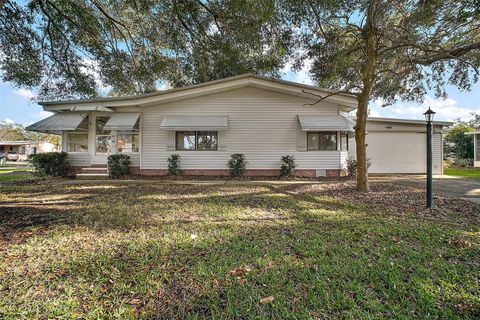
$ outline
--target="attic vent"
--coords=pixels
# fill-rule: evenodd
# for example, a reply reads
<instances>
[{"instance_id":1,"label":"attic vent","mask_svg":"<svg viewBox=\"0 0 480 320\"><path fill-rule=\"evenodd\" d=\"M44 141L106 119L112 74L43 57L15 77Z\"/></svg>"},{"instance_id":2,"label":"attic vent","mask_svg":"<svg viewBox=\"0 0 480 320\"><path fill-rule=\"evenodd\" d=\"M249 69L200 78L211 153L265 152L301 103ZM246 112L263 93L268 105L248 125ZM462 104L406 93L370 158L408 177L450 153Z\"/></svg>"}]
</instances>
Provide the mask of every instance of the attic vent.
<instances>
[{"instance_id":1,"label":"attic vent","mask_svg":"<svg viewBox=\"0 0 480 320\"><path fill-rule=\"evenodd\" d=\"M394 128L390 125L387 125L386 124L385 129L391 129Z\"/></svg>"}]
</instances>

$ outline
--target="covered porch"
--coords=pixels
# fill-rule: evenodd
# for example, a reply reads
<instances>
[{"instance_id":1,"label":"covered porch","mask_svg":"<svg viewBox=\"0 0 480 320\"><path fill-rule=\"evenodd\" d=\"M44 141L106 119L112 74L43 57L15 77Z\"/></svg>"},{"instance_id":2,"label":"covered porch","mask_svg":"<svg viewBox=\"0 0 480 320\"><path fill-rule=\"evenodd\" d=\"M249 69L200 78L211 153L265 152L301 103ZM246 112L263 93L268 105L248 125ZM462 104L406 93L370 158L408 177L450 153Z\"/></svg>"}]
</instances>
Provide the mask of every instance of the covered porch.
<instances>
[{"instance_id":1,"label":"covered porch","mask_svg":"<svg viewBox=\"0 0 480 320\"><path fill-rule=\"evenodd\" d=\"M27 127L27 130L61 135L62 139L61 150L69 154L69 161L73 167L106 167L108 156L112 154L127 154L131 157L132 163L138 165L139 161L140 145L140 131L141 121L140 112L116 112L112 109L104 107L90 107L86 108L78 107L73 107L68 111L60 112Z\"/></svg>"}]
</instances>

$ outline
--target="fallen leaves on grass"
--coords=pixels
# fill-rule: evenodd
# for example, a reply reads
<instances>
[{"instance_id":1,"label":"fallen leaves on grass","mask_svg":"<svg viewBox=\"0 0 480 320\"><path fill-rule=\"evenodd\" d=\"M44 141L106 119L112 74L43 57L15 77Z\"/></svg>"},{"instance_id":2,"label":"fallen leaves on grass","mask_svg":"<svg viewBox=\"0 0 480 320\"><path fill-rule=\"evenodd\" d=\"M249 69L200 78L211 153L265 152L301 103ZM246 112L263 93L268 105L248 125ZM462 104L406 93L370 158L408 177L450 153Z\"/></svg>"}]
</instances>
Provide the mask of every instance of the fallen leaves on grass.
<instances>
[{"instance_id":1,"label":"fallen leaves on grass","mask_svg":"<svg viewBox=\"0 0 480 320\"><path fill-rule=\"evenodd\" d=\"M470 242L467 240L463 239L459 237L455 237L447 241L447 243L454 246L458 248L472 248L474 245Z\"/></svg>"},{"instance_id":2,"label":"fallen leaves on grass","mask_svg":"<svg viewBox=\"0 0 480 320\"><path fill-rule=\"evenodd\" d=\"M261 304L269 304L273 302L274 298L273 296L266 296L268 297L261 298L260 301Z\"/></svg>"},{"instance_id":3,"label":"fallen leaves on grass","mask_svg":"<svg viewBox=\"0 0 480 320\"><path fill-rule=\"evenodd\" d=\"M242 276L247 273L252 271L252 269L251 268L247 266L248 267L242 267L235 269L233 269L229 271L229 274L233 276Z\"/></svg>"},{"instance_id":4,"label":"fallen leaves on grass","mask_svg":"<svg viewBox=\"0 0 480 320\"><path fill-rule=\"evenodd\" d=\"M380 214L414 214L424 217L460 221L480 221L480 205L472 202L440 195L434 195L434 208L430 210L425 209L425 191L420 188L390 183L372 183L368 195L357 190L354 181L345 181L320 184L300 185L292 185L284 187L283 189L297 195L304 195L326 197L334 200L338 200L338 205L344 205L350 203L367 207L370 212Z\"/></svg>"}]
</instances>

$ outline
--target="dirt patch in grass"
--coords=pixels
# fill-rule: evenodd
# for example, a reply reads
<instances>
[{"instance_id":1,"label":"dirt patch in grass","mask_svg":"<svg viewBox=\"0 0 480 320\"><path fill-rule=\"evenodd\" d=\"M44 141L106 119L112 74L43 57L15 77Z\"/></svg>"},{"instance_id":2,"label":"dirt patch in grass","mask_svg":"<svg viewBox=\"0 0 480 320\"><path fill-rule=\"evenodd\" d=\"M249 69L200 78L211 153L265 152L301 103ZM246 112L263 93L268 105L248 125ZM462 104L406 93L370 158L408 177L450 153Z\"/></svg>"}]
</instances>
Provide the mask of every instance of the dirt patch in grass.
<instances>
[{"instance_id":1,"label":"dirt patch in grass","mask_svg":"<svg viewBox=\"0 0 480 320\"><path fill-rule=\"evenodd\" d=\"M426 217L463 222L469 221L477 224L480 220L480 205L472 202L439 195L434 195L434 207L431 211L425 208L426 204L425 191L417 188L397 185L388 183L371 183L371 191L367 194L357 191L355 185L355 181L344 181L342 182L334 182L326 184L304 185L299 186L292 185L283 187L280 189L300 195L307 195L321 197L325 197L336 200L341 204L347 203L364 206L371 212L379 214L413 214L420 217Z\"/></svg>"}]
</instances>

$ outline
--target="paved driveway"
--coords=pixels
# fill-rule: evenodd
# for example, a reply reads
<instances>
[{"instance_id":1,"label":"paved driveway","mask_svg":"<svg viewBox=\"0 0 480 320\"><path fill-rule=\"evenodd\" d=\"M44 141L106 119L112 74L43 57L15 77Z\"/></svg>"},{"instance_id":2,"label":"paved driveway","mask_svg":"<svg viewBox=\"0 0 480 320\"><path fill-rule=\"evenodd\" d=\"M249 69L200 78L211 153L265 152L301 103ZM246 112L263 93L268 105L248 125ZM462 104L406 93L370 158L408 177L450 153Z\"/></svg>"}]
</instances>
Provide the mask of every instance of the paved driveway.
<instances>
[{"instance_id":1,"label":"paved driveway","mask_svg":"<svg viewBox=\"0 0 480 320\"><path fill-rule=\"evenodd\" d=\"M478 179L459 178L450 176L445 176L434 176L433 183L434 193L437 193L449 196L480 203L480 180ZM420 176L400 176L376 177L370 178L373 183L380 181L387 181L400 184L413 186L421 188L426 188L426 183L425 176Z\"/></svg>"}]
</instances>

